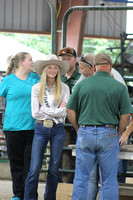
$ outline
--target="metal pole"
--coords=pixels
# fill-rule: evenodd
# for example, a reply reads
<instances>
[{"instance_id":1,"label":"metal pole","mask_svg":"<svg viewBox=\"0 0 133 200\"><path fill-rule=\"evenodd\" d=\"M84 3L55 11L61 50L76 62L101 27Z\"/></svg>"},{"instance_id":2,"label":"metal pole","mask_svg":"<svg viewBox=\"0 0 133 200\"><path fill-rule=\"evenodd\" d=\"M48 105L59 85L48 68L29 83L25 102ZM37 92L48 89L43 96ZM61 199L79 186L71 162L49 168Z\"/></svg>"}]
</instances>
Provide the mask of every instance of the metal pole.
<instances>
[{"instance_id":1,"label":"metal pole","mask_svg":"<svg viewBox=\"0 0 133 200\"><path fill-rule=\"evenodd\" d=\"M93 10L98 11L105 10L103 11L110 10L133 10L133 6L130 7L126 6L120 6L122 7L114 6L110 6L112 7L106 6L74 6L70 8L69 8L64 15L63 19L62 28L62 48L66 46L66 37L67 21L68 17L71 13L72 11L79 10Z\"/></svg>"},{"instance_id":2,"label":"metal pole","mask_svg":"<svg viewBox=\"0 0 133 200\"><path fill-rule=\"evenodd\" d=\"M124 76L124 63L123 65L124 60L123 53L125 54L125 50L124 45L126 37L127 39L127 34L124 32L120 34L121 40L121 54L120 52L121 58L121 75Z\"/></svg>"},{"instance_id":3,"label":"metal pole","mask_svg":"<svg viewBox=\"0 0 133 200\"><path fill-rule=\"evenodd\" d=\"M52 42L51 43L52 47L51 45L52 53L55 54L56 54L57 48L57 14L56 5L54 1L52 0L47 0L50 6L51 12L51 34Z\"/></svg>"}]
</instances>

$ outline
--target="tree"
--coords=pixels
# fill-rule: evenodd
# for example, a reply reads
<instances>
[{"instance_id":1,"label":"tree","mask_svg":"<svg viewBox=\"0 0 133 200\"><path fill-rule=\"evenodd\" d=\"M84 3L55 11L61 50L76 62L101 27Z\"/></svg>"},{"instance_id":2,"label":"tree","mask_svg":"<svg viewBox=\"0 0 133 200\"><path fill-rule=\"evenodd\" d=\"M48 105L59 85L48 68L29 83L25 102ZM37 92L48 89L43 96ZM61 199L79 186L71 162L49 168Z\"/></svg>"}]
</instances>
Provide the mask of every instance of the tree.
<instances>
[{"instance_id":1,"label":"tree","mask_svg":"<svg viewBox=\"0 0 133 200\"><path fill-rule=\"evenodd\" d=\"M117 56L120 53L120 49L117 49L109 50L110 46L111 48L116 47L120 47L120 40L99 39L98 39L94 38L84 38L82 48L82 53L92 53L96 54L101 52L105 52L110 55L114 63ZM14 38L15 39L21 43L31 47L32 48L37 50L42 53L46 54L50 54L51 52L51 36L49 35L44 35L30 34L12 33L0 33L8 37Z\"/></svg>"},{"instance_id":2,"label":"tree","mask_svg":"<svg viewBox=\"0 0 133 200\"><path fill-rule=\"evenodd\" d=\"M100 39L90 39L86 38L83 40L83 44L82 51L84 53L93 53L95 54L103 52L107 53L112 59L113 63L114 63L117 56L120 52L122 50L118 49L114 49L110 50L109 48L118 47L120 47L120 40L116 40Z\"/></svg>"}]
</instances>

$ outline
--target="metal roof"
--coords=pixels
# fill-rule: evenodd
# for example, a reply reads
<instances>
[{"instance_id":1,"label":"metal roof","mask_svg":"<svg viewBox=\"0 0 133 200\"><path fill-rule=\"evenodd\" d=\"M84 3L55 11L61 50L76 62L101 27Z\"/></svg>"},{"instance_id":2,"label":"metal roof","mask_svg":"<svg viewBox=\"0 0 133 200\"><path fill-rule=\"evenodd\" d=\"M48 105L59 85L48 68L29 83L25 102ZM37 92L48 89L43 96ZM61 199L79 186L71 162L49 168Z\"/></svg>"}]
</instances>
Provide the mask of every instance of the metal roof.
<instances>
[{"instance_id":1,"label":"metal roof","mask_svg":"<svg viewBox=\"0 0 133 200\"><path fill-rule=\"evenodd\" d=\"M0 29L3 30L29 32L50 32L51 22L51 17L50 8L46 0L0 0Z\"/></svg>"},{"instance_id":2,"label":"metal roof","mask_svg":"<svg viewBox=\"0 0 133 200\"><path fill-rule=\"evenodd\" d=\"M46 33L50 33L51 29L51 13L49 5L47 1L48 0L0 0L0 31L8 31L25 32ZM125 11L89 11L85 14L87 15L86 20L85 30L84 34L87 36L100 37L109 37L113 38L116 37L120 37L120 33L122 32L126 32L126 15L127 11L123 10ZM123 6L128 5L124 3L106 2L106 6ZM89 6L100 6L99 0L89 0L88 3Z\"/></svg>"},{"instance_id":3,"label":"metal roof","mask_svg":"<svg viewBox=\"0 0 133 200\"><path fill-rule=\"evenodd\" d=\"M127 11L123 11L123 10L121 11L88 11L87 13L85 29L85 35L92 36L105 37L109 37L113 38L116 37L120 37L120 33L122 32L126 32L126 15ZM108 6L125 6L128 4L123 3L113 2L105 2L105 5ZM104 2L105 1L93 0L89 0L88 3L89 6L100 6L100 2Z\"/></svg>"}]
</instances>

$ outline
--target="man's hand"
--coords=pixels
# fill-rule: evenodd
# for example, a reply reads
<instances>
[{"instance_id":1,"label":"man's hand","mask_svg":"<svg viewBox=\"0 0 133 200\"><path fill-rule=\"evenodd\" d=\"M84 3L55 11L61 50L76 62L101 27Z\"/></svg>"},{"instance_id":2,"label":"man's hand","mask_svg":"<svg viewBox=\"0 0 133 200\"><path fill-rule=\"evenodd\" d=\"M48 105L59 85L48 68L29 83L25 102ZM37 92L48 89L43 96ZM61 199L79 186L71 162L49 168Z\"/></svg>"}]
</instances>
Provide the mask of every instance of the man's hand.
<instances>
[{"instance_id":1,"label":"man's hand","mask_svg":"<svg viewBox=\"0 0 133 200\"><path fill-rule=\"evenodd\" d=\"M125 144L129 136L133 130L133 115L132 113L132 118L129 124L129 125L126 130L120 137L119 142L121 146Z\"/></svg>"},{"instance_id":2,"label":"man's hand","mask_svg":"<svg viewBox=\"0 0 133 200\"><path fill-rule=\"evenodd\" d=\"M121 137L123 132L125 131L127 126L128 126L130 117L130 114L124 114L120 116L119 126L118 131L119 136Z\"/></svg>"},{"instance_id":3,"label":"man's hand","mask_svg":"<svg viewBox=\"0 0 133 200\"><path fill-rule=\"evenodd\" d=\"M74 128L77 133L78 129L77 118L76 112L73 110L66 108L66 109L68 116L69 121L70 121Z\"/></svg>"},{"instance_id":4,"label":"man's hand","mask_svg":"<svg viewBox=\"0 0 133 200\"><path fill-rule=\"evenodd\" d=\"M125 145L128 138L128 135L124 133L122 136L120 136L119 142L120 146L124 145L124 143Z\"/></svg>"}]
</instances>

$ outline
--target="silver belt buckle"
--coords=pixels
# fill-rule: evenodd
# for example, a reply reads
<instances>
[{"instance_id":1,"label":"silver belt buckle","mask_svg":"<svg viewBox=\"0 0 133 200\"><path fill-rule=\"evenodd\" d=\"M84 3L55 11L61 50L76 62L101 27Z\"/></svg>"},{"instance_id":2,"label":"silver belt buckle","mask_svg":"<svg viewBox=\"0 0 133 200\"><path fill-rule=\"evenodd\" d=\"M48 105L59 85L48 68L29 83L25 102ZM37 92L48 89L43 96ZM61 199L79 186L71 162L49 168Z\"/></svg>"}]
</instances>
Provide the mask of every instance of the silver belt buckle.
<instances>
[{"instance_id":1,"label":"silver belt buckle","mask_svg":"<svg viewBox=\"0 0 133 200\"><path fill-rule=\"evenodd\" d=\"M51 120L44 120L43 122L43 126L47 128L52 128L53 126L53 121Z\"/></svg>"}]
</instances>

